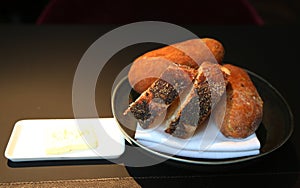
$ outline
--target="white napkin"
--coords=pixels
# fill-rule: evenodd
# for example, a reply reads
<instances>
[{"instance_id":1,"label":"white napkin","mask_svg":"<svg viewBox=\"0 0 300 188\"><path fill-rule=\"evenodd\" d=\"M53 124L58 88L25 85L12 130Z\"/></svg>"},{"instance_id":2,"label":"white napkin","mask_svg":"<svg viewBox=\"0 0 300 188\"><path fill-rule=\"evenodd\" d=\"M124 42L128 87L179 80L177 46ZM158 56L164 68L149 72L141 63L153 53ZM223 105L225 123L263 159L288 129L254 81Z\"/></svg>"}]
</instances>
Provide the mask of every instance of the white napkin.
<instances>
[{"instance_id":1,"label":"white napkin","mask_svg":"<svg viewBox=\"0 0 300 188\"><path fill-rule=\"evenodd\" d=\"M165 128L165 125L161 125L155 128L151 129L144 129L138 125L136 131L135 138L137 142L151 149L156 151L179 156L195 158L218 159L222 159L240 157L255 155L259 154L260 143L255 133L244 139L234 139L225 137L219 130L214 123L210 122L200 130L197 130L193 137L187 139L183 139L171 136L171 135L164 132Z\"/></svg>"}]
</instances>

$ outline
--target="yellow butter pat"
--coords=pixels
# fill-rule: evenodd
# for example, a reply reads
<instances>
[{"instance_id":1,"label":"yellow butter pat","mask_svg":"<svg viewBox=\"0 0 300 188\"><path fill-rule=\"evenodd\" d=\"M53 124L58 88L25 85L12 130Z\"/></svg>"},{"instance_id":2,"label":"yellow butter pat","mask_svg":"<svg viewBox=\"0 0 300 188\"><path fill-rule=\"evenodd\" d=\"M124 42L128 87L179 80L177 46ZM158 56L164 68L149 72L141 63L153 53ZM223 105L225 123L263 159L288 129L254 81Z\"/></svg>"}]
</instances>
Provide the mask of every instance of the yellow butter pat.
<instances>
[{"instance_id":1,"label":"yellow butter pat","mask_svg":"<svg viewBox=\"0 0 300 188\"><path fill-rule=\"evenodd\" d=\"M92 130L86 129L79 129L76 127L61 127L63 128L59 128L51 130L47 130L45 138L46 138L46 154L52 155L59 154L68 153L70 152L84 150L96 148L98 147L98 143L96 135Z\"/></svg>"}]
</instances>

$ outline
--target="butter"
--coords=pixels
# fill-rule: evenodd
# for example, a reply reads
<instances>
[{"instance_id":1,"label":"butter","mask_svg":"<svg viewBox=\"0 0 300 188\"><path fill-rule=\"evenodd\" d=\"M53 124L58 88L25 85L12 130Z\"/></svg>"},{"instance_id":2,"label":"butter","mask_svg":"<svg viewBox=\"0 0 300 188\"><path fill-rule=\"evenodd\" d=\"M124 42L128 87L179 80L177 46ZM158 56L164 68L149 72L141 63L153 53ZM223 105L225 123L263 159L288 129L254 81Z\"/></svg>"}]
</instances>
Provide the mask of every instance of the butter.
<instances>
[{"instance_id":1,"label":"butter","mask_svg":"<svg viewBox=\"0 0 300 188\"><path fill-rule=\"evenodd\" d=\"M46 131L45 142L45 146L46 144L45 150L46 154L51 155L61 154L76 151L86 150L96 148L98 147L98 143L97 138L93 130L85 129L78 129L77 127L71 126L65 126L63 127L54 129Z\"/></svg>"}]
</instances>

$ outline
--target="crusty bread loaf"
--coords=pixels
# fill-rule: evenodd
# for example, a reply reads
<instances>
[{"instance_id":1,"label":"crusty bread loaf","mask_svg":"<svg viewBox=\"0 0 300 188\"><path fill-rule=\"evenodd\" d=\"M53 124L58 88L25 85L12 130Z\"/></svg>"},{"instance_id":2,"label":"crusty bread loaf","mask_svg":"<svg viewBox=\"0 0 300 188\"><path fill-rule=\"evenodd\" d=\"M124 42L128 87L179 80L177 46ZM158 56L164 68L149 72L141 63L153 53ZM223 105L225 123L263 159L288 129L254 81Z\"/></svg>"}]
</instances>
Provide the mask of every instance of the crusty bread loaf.
<instances>
[{"instance_id":1,"label":"crusty bread loaf","mask_svg":"<svg viewBox=\"0 0 300 188\"><path fill-rule=\"evenodd\" d=\"M184 138L188 138L192 136L197 128L205 122L208 117L213 117L220 128L221 133L227 137L236 138L245 138L252 134L256 131L262 120L263 112L263 102L247 72L241 68L230 64L221 65L224 55L224 49L221 43L213 39L206 38L204 39L193 39L155 50L149 52L136 59L132 65L128 74L129 81L134 90L142 94L135 101L130 104L124 115L132 113L139 123L144 128L149 128L164 123L166 126L165 132L177 137ZM188 54L184 53L185 50Z\"/></svg>"},{"instance_id":2,"label":"crusty bread loaf","mask_svg":"<svg viewBox=\"0 0 300 188\"><path fill-rule=\"evenodd\" d=\"M218 64L214 64L209 62L203 62L200 66L198 70L198 74L194 82L193 86L187 94L180 99L180 104L174 102L175 107L171 106L168 113L171 114L164 123L167 127L165 132L170 134L176 137L184 138L188 138L192 136L198 127L202 125L206 121L215 105L218 103L221 97L226 91L227 78L229 71L222 67Z\"/></svg>"},{"instance_id":3,"label":"crusty bread loaf","mask_svg":"<svg viewBox=\"0 0 300 188\"><path fill-rule=\"evenodd\" d=\"M225 116L220 114L224 114L223 110L219 107L216 108L216 121L219 126L221 131L225 136L235 138L245 138L249 136L255 132L259 126L262 120L263 112L263 102L257 90L249 76L247 72L241 68L230 64L226 64L223 66L230 70L231 74L227 77L228 81L226 95L226 107Z\"/></svg>"},{"instance_id":4,"label":"crusty bread loaf","mask_svg":"<svg viewBox=\"0 0 300 188\"><path fill-rule=\"evenodd\" d=\"M130 69L128 74L128 78L129 82L136 92L141 93L147 89L161 74L167 67L174 63L180 65L184 65L192 68L197 69L202 62L206 61L222 63L224 56L225 51L223 45L218 41L214 39L210 38L205 38L201 39L192 39L181 42L158 49L148 52L139 57L135 59Z\"/></svg>"},{"instance_id":5,"label":"crusty bread loaf","mask_svg":"<svg viewBox=\"0 0 300 188\"><path fill-rule=\"evenodd\" d=\"M161 74L159 79L152 83L150 87L141 94L135 101L130 104L128 108L123 114L126 115L131 112L138 121L140 125L144 128L151 128L157 125L159 125L163 122L169 106L186 90L189 90L189 87L191 87L195 78L197 74L197 70L184 66L183 67L175 64L171 65Z\"/></svg>"}]
</instances>

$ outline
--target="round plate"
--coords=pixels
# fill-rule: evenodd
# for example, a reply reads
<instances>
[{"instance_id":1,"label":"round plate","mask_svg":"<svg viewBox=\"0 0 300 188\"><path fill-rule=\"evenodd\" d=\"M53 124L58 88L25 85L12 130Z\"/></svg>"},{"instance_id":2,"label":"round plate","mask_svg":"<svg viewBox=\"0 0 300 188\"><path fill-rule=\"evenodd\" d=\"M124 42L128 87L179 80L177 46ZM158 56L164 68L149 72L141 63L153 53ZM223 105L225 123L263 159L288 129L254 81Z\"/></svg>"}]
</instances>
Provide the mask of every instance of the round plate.
<instances>
[{"instance_id":1,"label":"round plate","mask_svg":"<svg viewBox=\"0 0 300 188\"><path fill-rule=\"evenodd\" d=\"M289 138L293 131L293 117L289 106L280 93L269 83L266 80L254 73L246 70L257 89L264 103L263 112L263 119L261 124L256 132L258 138L261 144L260 154L252 156L224 159L187 158L189 157L174 156L152 150L138 143L134 138L136 126L137 122L133 116L124 116L123 112L127 109L130 102L131 101L138 97L138 95L131 87L126 76L116 85L113 91L112 98L112 108L114 116L119 124L121 130L128 142L145 150L157 156L186 163L199 164L224 164L235 163L257 158L266 155L282 146Z\"/></svg>"}]
</instances>

